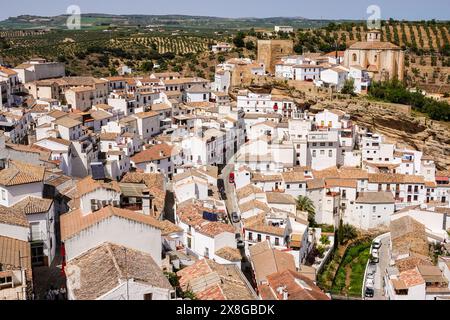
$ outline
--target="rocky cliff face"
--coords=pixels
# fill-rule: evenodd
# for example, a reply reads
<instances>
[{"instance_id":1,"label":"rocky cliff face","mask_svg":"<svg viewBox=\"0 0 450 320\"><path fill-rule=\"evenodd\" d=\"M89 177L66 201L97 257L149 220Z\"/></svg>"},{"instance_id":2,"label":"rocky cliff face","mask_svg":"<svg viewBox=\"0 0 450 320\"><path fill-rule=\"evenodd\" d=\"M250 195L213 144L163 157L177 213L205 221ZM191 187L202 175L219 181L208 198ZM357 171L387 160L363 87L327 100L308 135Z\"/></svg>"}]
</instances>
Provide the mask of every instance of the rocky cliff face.
<instances>
[{"instance_id":1,"label":"rocky cliff face","mask_svg":"<svg viewBox=\"0 0 450 320\"><path fill-rule=\"evenodd\" d=\"M396 105L384 103L372 102L361 100L325 100L319 102L310 108L312 112L317 112L326 108L331 109L333 108L341 110L351 115L352 120L361 127L365 127L374 132L382 134L394 142L405 144L414 149L421 151L434 158L438 170L450 170L450 123L428 120L426 118L413 116L408 112L401 111L400 107Z\"/></svg>"}]
</instances>

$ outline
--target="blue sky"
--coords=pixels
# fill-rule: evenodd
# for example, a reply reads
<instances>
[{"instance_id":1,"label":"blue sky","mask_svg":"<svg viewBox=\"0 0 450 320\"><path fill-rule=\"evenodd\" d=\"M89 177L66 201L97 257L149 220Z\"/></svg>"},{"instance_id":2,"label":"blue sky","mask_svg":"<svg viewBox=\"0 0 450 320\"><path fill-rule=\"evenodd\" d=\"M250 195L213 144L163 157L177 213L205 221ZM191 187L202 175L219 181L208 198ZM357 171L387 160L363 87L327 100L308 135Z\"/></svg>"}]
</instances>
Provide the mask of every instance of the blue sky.
<instances>
[{"instance_id":1,"label":"blue sky","mask_svg":"<svg viewBox=\"0 0 450 320\"><path fill-rule=\"evenodd\" d=\"M79 5L83 13L142 14L179 14L230 17L252 17L299 16L309 18L338 19L363 19L367 17L366 10L368 6L374 4L380 6L382 18L390 18L414 20L433 19L450 20L450 0L444 0L344 0L201 0L171 0L167 1L139 0L62 0L55 1L42 0L0 0L0 20L23 14L28 14L49 16L64 13L69 5Z\"/></svg>"}]
</instances>

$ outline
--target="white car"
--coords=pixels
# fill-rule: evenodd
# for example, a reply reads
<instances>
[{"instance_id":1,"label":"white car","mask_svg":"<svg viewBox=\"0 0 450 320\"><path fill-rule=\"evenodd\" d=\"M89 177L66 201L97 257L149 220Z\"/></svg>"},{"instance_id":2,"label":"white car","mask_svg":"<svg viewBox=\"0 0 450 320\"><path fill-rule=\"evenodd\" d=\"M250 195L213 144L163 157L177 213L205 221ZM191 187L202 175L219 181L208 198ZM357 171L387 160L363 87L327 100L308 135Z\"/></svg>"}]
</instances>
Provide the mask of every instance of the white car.
<instances>
[{"instance_id":1,"label":"white car","mask_svg":"<svg viewBox=\"0 0 450 320\"><path fill-rule=\"evenodd\" d=\"M380 240L374 240L372 244L373 249L380 249L381 245L382 245Z\"/></svg>"},{"instance_id":2,"label":"white car","mask_svg":"<svg viewBox=\"0 0 450 320\"><path fill-rule=\"evenodd\" d=\"M371 255L375 258L379 258L379 253L378 249L373 249L371 254L373 254Z\"/></svg>"},{"instance_id":3,"label":"white car","mask_svg":"<svg viewBox=\"0 0 450 320\"><path fill-rule=\"evenodd\" d=\"M366 282L366 287L369 288L374 288L374 279L367 279Z\"/></svg>"}]
</instances>

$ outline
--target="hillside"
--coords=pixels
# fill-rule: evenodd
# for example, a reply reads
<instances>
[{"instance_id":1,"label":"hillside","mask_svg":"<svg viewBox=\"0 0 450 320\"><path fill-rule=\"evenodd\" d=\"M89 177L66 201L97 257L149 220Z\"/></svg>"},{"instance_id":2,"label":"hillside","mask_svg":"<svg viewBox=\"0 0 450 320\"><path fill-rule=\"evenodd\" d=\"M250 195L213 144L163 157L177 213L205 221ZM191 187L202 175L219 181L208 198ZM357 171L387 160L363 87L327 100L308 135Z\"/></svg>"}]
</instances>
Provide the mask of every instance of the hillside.
<instances>
[{"instance_id":1,"label":"hillside","mask_svg":"<svg viewBox=\"0 0 450 320\"><path fill-rule=\"evenodd\" d=\"M229 18L198 16L174 15L119 15L97 14L83 14L81 22L83 27L87 28L91 28L114 25L115 26L143 26L154 25L170 27L197 28L201 29L208 28L225 29L254 28L272 28L276 25L290 25L296 28L320 27L328 24L328 22L323 20L310 20L300 17L245 18ZM62 15L50 17L23 15L16 17L11 17L6 20L0 22L0 29L19 29L42 28L57 28L61 29L66 28L67 15Z\"/></svg>"},{"instance_id":2,"label":"hillside","mask_svg":"<svg viewBox=\"0 0 450 320\"><path fill-rule=\"evenodd\" d=\"M237 48L232 55L254 58L256 54L256 43L257 39L282 38L290 38L294 41L296 53L315 52L329 52L338 49L343 50L356 41L365 39L367 31L365 24L360 22L340 21L316 21L299 18L233 19L209 17L169 16L117 16L92 14L83 16L84 27L80 30L54 29L42 29L0 30L0 62L13 66L35 56L66 62L69 75L85 75L106 76L114 73L113 69L123 62L139 72L148 72L151 65L159 64L162 70L181 71L211 78L214 72L212 63L217 61L217 57L210 57L208 53L210 45L218 41L232 42L240 24L245 25L244 38L246 48ZM383 21L382 33L383 40L390 41L404 48L406 52L406 73L405 78L408 85L439 90L450 84L450 23L433 21L423 22L391 21ZM20 16L0 22L4 26L34 25L63 26L67 16L49 17ZM299 29L293 34L267 34L260 30L273 30L274 24L290 24Z\"/></svg>"}]
</instances>

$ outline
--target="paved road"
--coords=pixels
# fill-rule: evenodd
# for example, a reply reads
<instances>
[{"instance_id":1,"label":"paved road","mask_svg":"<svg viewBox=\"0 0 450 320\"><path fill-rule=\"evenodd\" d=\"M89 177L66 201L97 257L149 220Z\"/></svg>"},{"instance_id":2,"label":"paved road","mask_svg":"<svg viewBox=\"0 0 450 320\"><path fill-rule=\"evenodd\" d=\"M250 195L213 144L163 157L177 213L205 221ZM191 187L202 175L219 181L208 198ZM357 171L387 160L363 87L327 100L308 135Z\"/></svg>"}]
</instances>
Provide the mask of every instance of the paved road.
<instances>
[{"instance_id":1,"label":"paved road","mask_svg":"<svg viewBox=\"0 0 450 320\"><path fill-rule=\"evenodd\" d=\"M222 171L222 175L221 176L223 180L225 190L226 198L225 202L227 209L230 223L235 227L236 231L236 233L240 234L241 230L240 223L233 223L231 219L231 216L232 212L238 212L237 207L235 188L234 184L230 184L228 178L229 180L229 175L234 169L234 165L232 164L227 164Z\"/></svg>"},{"instance_id":2,"label":"paved road","mask_svg":"<svg viewBox=\"0 0 450 320\"><path fill-rule=\"evenodd\" d=\"M386 300L386 297L384 295L384 274L389 264L389 248L390 236L386 234L381 240L382 245L379 251L379 264L378 262L374 279L374 298L366 298L366 300Z\"/></svg>"}]
</instances>

